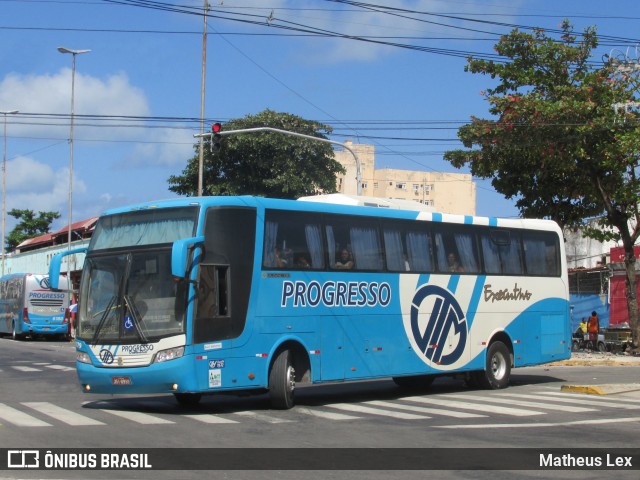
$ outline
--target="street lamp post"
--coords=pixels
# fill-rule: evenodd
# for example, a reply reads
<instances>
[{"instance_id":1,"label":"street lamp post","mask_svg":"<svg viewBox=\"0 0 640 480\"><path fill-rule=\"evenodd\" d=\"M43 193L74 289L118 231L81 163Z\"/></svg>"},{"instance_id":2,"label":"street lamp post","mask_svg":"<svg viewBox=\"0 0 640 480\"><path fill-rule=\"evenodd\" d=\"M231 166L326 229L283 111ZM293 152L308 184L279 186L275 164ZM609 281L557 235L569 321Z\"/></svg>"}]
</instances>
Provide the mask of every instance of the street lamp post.
<instances>
[{"instance_id":1,"label":"street lamp post","mask_svg":"<svg viewBox=\"0 0 640 480\"><path fill-rule=\"evenodd\" d=\"M72 232L72 203L73 181L73 151L74 117L74 103L75 81L76 55L90 52L92 50L74 50L63 47L57 47L60 53L72 55L72 76L71 99L70 128L70 137L69 141L70 149L69 180L68 205L68 250L71 250ZM71 290L72 287L70 275L70 259L67 259L67 277Z\"/></svg>"},{"instance_id":2,"label":"street lamp post","mask_svg":"<svg viewBox=\"0 0 640 480\"><path fill-rule=\"evenodd\" d=\"M3 160L2 173L3 171L2 180L2 242L1 265L2 274L4 277L5 269L5 227L6 205L6 145L7 141L6 137L7 121L7 115L18 113L18 110L12 110L10 111L1 111L0 113L4 115L4 129Z\"/></svg>"}]
</instances>

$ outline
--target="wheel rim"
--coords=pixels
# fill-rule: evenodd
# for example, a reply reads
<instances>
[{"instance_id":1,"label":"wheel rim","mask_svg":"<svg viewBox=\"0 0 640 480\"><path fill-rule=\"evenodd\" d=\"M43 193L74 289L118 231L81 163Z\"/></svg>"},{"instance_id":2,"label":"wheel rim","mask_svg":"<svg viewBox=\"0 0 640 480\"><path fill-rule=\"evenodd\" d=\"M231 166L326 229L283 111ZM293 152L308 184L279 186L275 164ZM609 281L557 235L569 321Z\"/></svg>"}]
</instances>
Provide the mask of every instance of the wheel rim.
<instances>
[{"instance_id":1,"label":"wheel rim","mask_svg":"<svg viewBox=\"0 0 640 480\"><path fill-rule=\"evenodd\" d=\"M499 353L497 353L492 356L491 361L491 369L493 377L497 379L503 379L506 373L507 367L506 359Z\"/></svg>"},{"instance_id":2,"label":"wheel rim","mask_svg":"<svg viewBox=\"0 0 640 480\"><path fill-rule=\"evenodd\" d=\"M287 369L286 381L287 391L292 395L295 389L295 370L293 366L289 365Z\"/></svg>"}]
</instances>

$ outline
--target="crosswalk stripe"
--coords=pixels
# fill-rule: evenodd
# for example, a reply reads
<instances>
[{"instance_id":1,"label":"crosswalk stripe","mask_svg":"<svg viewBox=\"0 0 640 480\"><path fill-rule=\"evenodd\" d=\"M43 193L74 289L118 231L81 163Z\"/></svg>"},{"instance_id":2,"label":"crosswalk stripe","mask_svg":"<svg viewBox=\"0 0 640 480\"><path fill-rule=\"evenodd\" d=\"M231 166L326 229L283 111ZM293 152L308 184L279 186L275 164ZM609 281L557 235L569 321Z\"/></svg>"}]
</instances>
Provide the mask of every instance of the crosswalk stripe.
<instances>
[{"instance_id":1,"label":"crosswalk stripe","mask_svg":"<svg viewBox=\"0 0 640 480\"><path fill-rule=\"evenodd\" d=\"M627 405L608 401L604 399L586 398L575 396L568 394L561 394L562 396L553 396L551 397L543 392L540 394L518 394L506 393L502 395L512 397L534 399L541 401L551 401L562 403L566 403L604 407L609 407L623 409L636 409L640 408L640 405Z\"/></svg>"},{"instance_id":2,"label":"crosswalk stripe","mask_svg":"<svg viewBox=\"0 0 640 480\"><path fill-rule=\"evenodd\" d=\"M236 421L211 414L187 414L181 416L189 418L203 423L212 424L231 424L240 423Z\"/></svg>"},{"instance_id":3,"label":"crosswalk stripe","mask_svg":"<svg viewBox=\"0 0 640 480\"><path fill-rule=\"evenodd\" d=\"M33 427L52 426L52 425L16 409L0 403L0 419L17 426Z\"/></svg>"},{"instance_id":4,"label":"crosswalk stripe","mask_svg":"<svg viewBox=\"0 0 640 480\"><path fill-rule=\"evenodd\" d=\"M412 402L435 405L438 405L450 408L457 408L457 409L481 411L487 413L495 413L514 416L526 416L543 415L546 413L533 410L528 410L506 407L489 405L458 401L448 400L445 398L436 398L412 397L406 399Z\"/></svg>"},{"instance_id":5,"label":"crosswalk stripe","mask_svg":"<svg viewBox=\"0 0 640 480\"><path fill-rule=\"evenodd\" d=\"M297 407L295 412L301 413L312 416L332 420L351 420L360 419L361 417L332 412L328 412L321 410L311 409L303 407Z\"/></svg>"},{"instance_id":6,"label":"crosswalk stripe","mask_svg":"<svg viewBox=\"0 0 640 480\"><path fill-rule=\"evenodd\" d=\"M370 405L392 408L420 413L439 415L457 418L482 418L487 416L485 415L473 413L463 412L418 406L407 405L393 402L379 401L366 401L365 404Z\"/></svg>"},{"instance_id":7,"label":"crosswalk stripe","mask_svg":"<svg viewBox=\"0 0 640 480\"><path fill-rule=\"evenodd\" d=\"M596 409L590 408L552 404L545 402L533 402L522 400L515 400L511 398L500 398L496 395L480 396L464 394L448 394L446 397L462 399L467 399L484 402L503 404L552 410L565 412L578 413L598 411Z\"/></svg>"},{"instance_id":8,"label":"crosswalk stripe","mask_svg":"<svg viewBox=\"0 0 640 480\"><path fill-rule=\"evenodd\" d=\"M284 423L289 423L293 421L291 420L278 418L258 413L251 411L241 411L239 412L234 412L233 415L250 418L264 422L273 424Z\"/></svg>"},{"instance_id":9,"label":"crosswalk stripe","mask_svg":"<svg viewBox=\"0 0 640 480\"><path fill-rule=\"evenodd\" d=\"M406 413L369 407L361 404L348 404L340 403L338 404L331 404L325 405L325 407L360 413L364 413L407 420L419 420L431 418L431 417L420 415Z\"/></svg>"},{"instance_id":10,"label":"crosswalk stripe","mask_svg":"<svg viewBox=\"0 0 640 480\"><path fill-rule=\"evenodd\" d=\"M74 371L76 370L75 367L71 367L62 365L57 365L53 364L55 365L45 365L46 368L64 371Z\"/></svg>"},{"instance_id":11,"label":"crosswalk stripe","mask_svg":"<svg viewBox=\"0 0 640 480\"><path fill-rule=\"evenodd\" d=\"M39 412L49 416L69 425L76 426L103 425L104 423L79 414L75 412L62 408L47 402L22 402L22 404Z\"/></svg>"},{"instance_id":12,"label":"crosswalk stripe","mask_svg":"<svg viewBox=\"0 0 640 480\"><path fill-rule=\"evenodd\" d=\"M483 430L497 428L502 428L506 429L511 428L517 428L521 429L528 428L542 428L553 427L557 428L563 426L590 425L600 425L621 423L626 424L640 421L640 417L631 417L627 418L607 419L593 419L569 421L556 423L548 422L517 423L499 424L482 424L460 425L462 424L452 425L434 426L434 428L449 429L481 429Z\"/></svg>"},{"instance_id":13,"label":"crosswalk stripe","mask_svg":"<svg viewBox=\"0 0 640 480\"><path fill-rule=\"evenodd\" d=\"M175 423L175 422L143 413L123 410L101 409L101 411L129 420L136 423L143 424L171 424Z\"/></svg>"},{"instance_id":14,"label":"crosswalk stripe","mask_svg":"<svg viewBox=\"0 0 640 480\"><path fill-rule=\"evenodd\" d=\"M40 369L27 366L12 366L13 369L24 372L36 372L43 371Z\"/></svg>"},{"instance_id":15,"label":"crosswalk stripe","mask_svg":"<svg viewBox=\"0 0 640 480\"><path fill-rule=\"evenodd\" d=\"M614 403L618 402L625 405L629 405L640 404L640 399L636 399L627 397L612 397L608 395L606 396L599 396L589 395L589 398L596 399L602 399ZM585 394L581 393L573 393L553 391L541 391L536 393L547 396L569 397L578 399L585 398ZM633 406L629 408L637 408Z\"/></svg>"}]
</instances>

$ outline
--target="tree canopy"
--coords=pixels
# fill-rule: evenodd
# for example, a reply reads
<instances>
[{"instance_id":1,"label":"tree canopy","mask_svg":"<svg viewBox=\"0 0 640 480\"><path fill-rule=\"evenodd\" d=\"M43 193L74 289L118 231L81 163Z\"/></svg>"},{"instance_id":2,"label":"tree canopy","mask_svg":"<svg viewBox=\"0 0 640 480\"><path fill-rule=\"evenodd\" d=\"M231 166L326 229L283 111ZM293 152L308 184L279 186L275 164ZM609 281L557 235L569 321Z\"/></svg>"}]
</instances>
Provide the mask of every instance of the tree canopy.
<instances>
[{"instance_id":1,"label":"tree canopy","mask_svg":"<svg viewBox=\"0 0 640 480\"><path fill-rule=\"evenodd\" d=\"M211 152L209 139L205 142L203 174L203 195L253 195L282 198L295 198L320 192L331 193L336 190L336 174L343 172L343 168L334 158L333 149L329 144L273 132L256 132L222 136L218 150ZM231 120L224 125L225 131L262 127L271 127L326 139L326 134L332 133L331 127L290 114L266 110L257 114ZM168 177L169 190L182 195L197 195L198 175L198 144L195 144L196 153L181 174Z\"/></svg>"},{"instance_id":2,"label":"tree canopy","mask_svg":"<svg viewBox=\"0 0 640 480\"><path fill-rule=\"evenodd\" d=\"M51 223L56 219L60 218L59 212L38 212L37 217L33 210L23 209L13 209L7 212L7 213L15 218L19 221L12 231L8 235L6 241L6 249L10 251L15 249L21 243L30 238L33 238L45 234L49 232Z\"/></svg>"},{"instance_id":3,"label":"tree canopy","mask_svg":"<svg viewBox=\"0 0 640 480\"><path fill-rule=\"evenodd\" d=\"M639 114L636 107L640 72L634 68L622 73L620 65L610 59L597 68L590 58L598 43L595 27L586 29L578 41L569 22L565 21L562 26L563 34L560 39L551 38L542 30L528 33L515 30L501 39L494 49L507 60L503 63L470 58L465 71L491 76L494 85L482 92L490 106L488 119L473 117L470 123L460 128L458 134L465 148L446 152L445 158L458 168L468 165L473 175L482 178L491 178L494 188L508 198L514 198L522 217L552 218L563 227L581 225L588 219L599 218L598 224L584 229L584 235L601 240L610 239L621 241L624 247L630 319L634 332L634 346L638 348L638 312L633 247L640 234L638 161L640 156Z\"/></svg>"}]
</instances>

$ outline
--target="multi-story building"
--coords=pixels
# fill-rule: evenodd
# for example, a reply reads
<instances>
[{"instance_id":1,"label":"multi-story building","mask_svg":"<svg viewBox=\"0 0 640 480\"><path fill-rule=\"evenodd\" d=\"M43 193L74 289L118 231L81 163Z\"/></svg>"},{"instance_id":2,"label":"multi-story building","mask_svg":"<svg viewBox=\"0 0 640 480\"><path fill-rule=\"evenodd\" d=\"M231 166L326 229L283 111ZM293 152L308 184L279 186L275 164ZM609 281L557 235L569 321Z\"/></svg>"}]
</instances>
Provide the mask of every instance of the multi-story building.
<instances>
[{"instance_id":1,"label":"multi-story building","mask_svg":"<svg viewBox=\"0 0 640 480\"><path fill-rule=\"evenodd\" d=\"M434 211L445 213L469 215L476 215L476 185L470 174L449 173L392 169L388 168L380 169L375 169L375 151L373 145L357 144L347 140L346 144L356 153L360 162L361 176L361 192L362 196L416 201L427 206L433 207ZM354 157L347 149L335 153L336 160L342 164L345 169L346 173L337 177L337 191L342 194L351 195L357 195L356 162Z\"/></svg>"}]
</instances>

